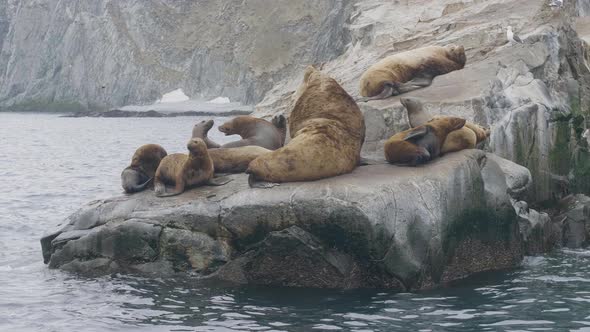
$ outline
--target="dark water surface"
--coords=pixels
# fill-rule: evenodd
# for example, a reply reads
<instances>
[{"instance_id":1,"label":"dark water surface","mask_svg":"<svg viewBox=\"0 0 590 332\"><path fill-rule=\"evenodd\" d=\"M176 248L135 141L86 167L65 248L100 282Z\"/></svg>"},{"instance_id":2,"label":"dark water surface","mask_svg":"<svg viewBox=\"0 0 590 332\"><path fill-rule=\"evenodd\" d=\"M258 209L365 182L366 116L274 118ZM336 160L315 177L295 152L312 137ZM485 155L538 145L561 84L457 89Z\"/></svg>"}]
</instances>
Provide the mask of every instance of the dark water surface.
<instances>
[{"instance_id":1,"label":"dark water surface","mask_svg":"<svg viewBox=\"0 0 590 332\"><path fill-rule=\"evenodd\" d=\"M456 287L417 294L396 294L380 291L328 291L245 287L237 288L221 288L202 285L193 278L151 279L117 275L91 279L47 269L42 260L39 238L83 204L91 200L121 194L119 175L138 146L152 142L161 144L170 152L183 152L192 127L200 118L141 119L63 118L47 114L0 114L0 177L3 186L0 196L0 331L316 331L329 330L352 331L590 331L590 250L564 250L542 257L528 257L520 270L483 276ZM218 141L229 140L216 131L211 136ZM216 125L225 121L217 118Z\"/></svg>"}]
</instances>

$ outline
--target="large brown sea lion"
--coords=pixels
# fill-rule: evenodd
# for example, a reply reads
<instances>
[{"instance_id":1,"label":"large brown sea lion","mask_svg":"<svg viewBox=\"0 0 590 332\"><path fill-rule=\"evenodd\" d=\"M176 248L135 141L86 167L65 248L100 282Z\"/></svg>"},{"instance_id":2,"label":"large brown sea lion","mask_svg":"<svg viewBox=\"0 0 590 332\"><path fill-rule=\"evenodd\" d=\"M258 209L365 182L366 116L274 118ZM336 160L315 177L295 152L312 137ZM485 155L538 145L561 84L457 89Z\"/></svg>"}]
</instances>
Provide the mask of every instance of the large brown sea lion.
<instances>
[{"instance_id":1,"label":"large brown sea lion","mask_svg":"<svg viewBox=\"0 0 590 332\"><path fill-rule=\"evenodd\" d=\"M490 130L472 122L466 121L465 126L448 134L443 143L441 150L441 154L459 151L465 149L471 149L476 148L477 144L485 140L490 134ZM402 105L406 108L410 125L412 127L416 127L425 124L434 119L441 118L444 116L431 116L424 108L422 100L418 98L408 97L400 99Z\"/></svg>"},{"instance_id":2,"label":"large brown sea lion","mask_svg":"<svg viewBox=\"0 0 590 332\"><path fill-rule=\"evenodd\" d=\"M430 85L434 77L458 70L463 68L466 62L465 52L463 46L448 45L443 47L439 46L430 46L403 52L389 56L372 65L361 77L360 82L360 95L364 97L360 101L365 101L375 99L384 99L392 96L397 95Z\"/></svg>"},{"instance_id":3,"label":"large brown sea lion","mask_svg":"<svg viewBox=\"0 0 590 332\"><path fill-rule=\"evenodd\" d=\"M164 158L157 169L154 179L156 196L161 197L166 197L181 194L185 189L207 184L216 185L221 185L229 182L217 181L213 181L214 169L213 162L209 156L205 142L199 138L193 138L187 143L188 155L179 153L171 154ZM173 192L166 192L166 185L174 186Z\"/></svg>"},{"instance_id":4,"label":"large brown sea lion","mask_svg":"<svg viewBox=\"0 0 590 332\"><path fill-rule=\"evenodd\" d=\"M441 150L443 143L450 132L462 128L465 124L465 119L454 117L443 117L434 119L423 125L395 134L385 142L384 149L386 159L389 163L396 164L416 165L425 163L437 157L441 154Z\"/></svg>"},{"instance_id":5,"label":"large brown sea lion","mask_svg":"<svg viewBox=\"0 0 590 332\"><path fill-rule=\"evenodd\" d=\"M363 116L353 98L332 78L309 66L305 72L300 95L296 102L289 119L289 130L292 140L282 148L257 158L251 162L247 171L250 175L250 184L256 186L257 181L277 182L308 181L321 179L351 172L358 166L360 158L360 152L365 136L365 125Z\"/></svg>"},{"instance_id":6,"label":"large brown sea lion","mask_svg":"<svg viewBox=\"0 0 590 332\"><path fill-rule=\"evenodd\" d=\"M131 164L122 171L121 176L121 181L123 189L128 193L138 192L144 190L151 182L161 161L167 154L165 150L162 146L155 144L147 144L138 148L135 152L132 158Z\"/></svg>"}]
</instances>

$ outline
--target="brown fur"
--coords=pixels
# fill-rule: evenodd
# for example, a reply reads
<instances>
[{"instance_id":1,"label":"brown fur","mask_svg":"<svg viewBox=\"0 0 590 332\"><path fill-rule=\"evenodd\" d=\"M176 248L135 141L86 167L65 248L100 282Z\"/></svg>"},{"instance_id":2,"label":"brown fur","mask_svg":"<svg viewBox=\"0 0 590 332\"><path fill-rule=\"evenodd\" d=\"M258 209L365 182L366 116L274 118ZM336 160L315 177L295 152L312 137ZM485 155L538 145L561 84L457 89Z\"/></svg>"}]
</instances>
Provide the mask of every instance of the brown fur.
<instances>
[{"instance_id":1,"label":"brown fur","mask_svg":"<svg viewBox=\"0 0 590 332\"><path fill-rule=\"evenodd\" d=\"M281 146L284 146L287 132L287 120L285 116L283 115L278 115L274 117L273 118L271 122L279 131L281 136Z\"/></svg>"},{"instance_id":2,"label":"brown fur","mask_svg":"<svg viewBox=\"0 0 590 332\"><path fill-rule=\"evenodd\" d=\"M330 177L351 172L359 165L361 147L363 143L365 134L365 126L363 116L355 102L334 79L333 79L310 66L306 69L302 86L298 89L300 95L289 118L289 130L292 139L286 146L256 159L251 162L247 171L254 180L274 182L308 181Z\"/></svg>"},{"instance_id":3,"label":"brown fur","mask_svg":"<svg viewBox=\"0 0 590 332\"><path fill-rule=\"evenodd\" d=\"M250 162L258 157L273 151L257 146L242 146L244 147L230 148L209 149L208 152L213 162L215 170L215 173L241 173L246 171Z\"/></svg>"},{"instance_id":4,"label":"brown fur","mask_svg":"<svg viewBox=\"0 0 590 332\"><path fill-rule=\"evenodd\" d=\"M409 91L401 91L400 85L416 78L423 78L428 82L421 87L429 85L433 78L463 68L465 64L466 60L464 49L462 46L448 45L443 47L439 46L430 46L399 53L386 57L373 65L361 76L360 83L360 95L366 97L372 97L379 96L385 89L387 85L395 87L391 95L387 96L381 96L384 98L401 93Z\"/></svg>"},{"instance_id":5,"label":"brown fur","mask_svg":"<svg viewBox=\"0 0 590 332\"><path fill-rule=\"evenodd\" d=\"M282 143L281 133L277 127L268 121L250 116L238 116L220 126L217 128L227 136L232 135L240 135L242 140L228 143L221 146L221 147L226 148L253 145L261 146L270 150L275 150L281 147Z\"/></svg>"},{"instance_id":6,"label":"brown fur","mask_svg":"<svg viewBox=\"0 0 590 332\"><path fill-rule=\"evenodd\" d=\"M485 140L490 134L490 130L482 127L474 123L467 121L464 127L448 134L443 143L441 150L441 154L458 151L465 149L470 149L475 148L477 144ZM406 108L410 125L413 128L417 127L435 119L445 118L442 116L431 116L424 108L423 102L419 98L409 97L404 98L400 98L401 104Z\"/></svg>"},{"instance_id":7,"label":"brown fur","mask_svg":"<svg viewBox=\"0 0 590 332\"><path fill-rule=\"evenodd\" d=\"M386 141L384 148L385 156L389 163L415 165L425 163L439 156L441 152L442 145L449 133L455 130L462 128L465 124L465 119L453 117L442 117L437 119L432 120L426 124L396 134ZM427 132L424 135L405 140L409 135L422 131Z\"/></svg>"},{"instance_id":8,"label":"brown fur","mask_svg":"<svg viewBox=\"0 0 590 332\"><path fill-rule=\"evenodd\" d=\"M450 152L454 152L466 149L472 149L476 148L477 144L488 138L490 133L489 129L484 128L474 123L466 121L465 126L448 134L443 143L441 150L441 154L445 154ZM431 121L438 118L443 118L440 116L435 116Z\"/></svg>"},{"instance_id":9,"label":"brown fur","mask_svg":"<svg viewBox=\"0 0 590 332\"><path fill-rule=\"evenodd\" d=\"M131 193L140 191L146 188L148 184L154 177L161 160L168 154L162 146L155 144L146 144L138 148L133 155L131 163L128 167L124 169L121 175L122 186L127 193Z\"/></svg>"},{"instance_id":10,"label":"brown fur","mask_svg":"<svg viewBox=\"0 0 590 332\"><path fill-rule=\"evenodd\" d=\"M214 165L208 153L206 144L201 138L193 138L188 142L187 147L189 151L189 155L177 153L166 156L161 162L155 174L155 190L158 197L172 196L180 194L187 188L194 187L208 183L213 178L214 170ZM175 187L172 192L166 194L166 185L170 185Z\"/></svg>"}]
</instances>

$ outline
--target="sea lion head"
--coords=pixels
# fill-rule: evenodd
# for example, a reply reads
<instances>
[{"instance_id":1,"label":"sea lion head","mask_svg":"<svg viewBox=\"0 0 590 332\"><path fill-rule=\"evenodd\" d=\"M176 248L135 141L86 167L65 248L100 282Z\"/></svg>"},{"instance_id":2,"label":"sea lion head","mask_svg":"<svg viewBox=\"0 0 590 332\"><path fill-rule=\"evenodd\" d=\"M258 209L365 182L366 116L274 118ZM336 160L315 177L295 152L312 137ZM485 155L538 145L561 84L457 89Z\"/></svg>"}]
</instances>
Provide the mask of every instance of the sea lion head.
<instances>
[{"instance_id":1,"label":"sea lion head","mask_svg":"<svg viewBox=\"0 0 590 332\"><path fill-rule=\"evenodd\" d=\"M193 137L205 137L208 132L212 127L215 121L211 120L204 120L194 125L193 130Z\"/></svg>"},{"instance_id":2,"label":"sea lion head","mask_svg":"<svg viewBox=\"0 0 590 332\"><path fill-rule=\"evenodd\" d=\"M227 136L233 135L238 133L235 131L236 125L236 120L240 117L238 117L226 122L218 127L218 130L223 133Z\"/></svg>"},{"instance_id":3,"label":"sea lion head","mask_svg":"<svg viewBox=\"0 0 590 332\"><path fill-rule=\"evenodd\" d=\"M205 142L200 138L192 138L187 144L187 149L192 153L196 154L200 154L207 150L207 146Z\"/></svg>"},{"instance_id":4,"label":"sea lion head","mask_svg":"<svg viewBox=\"0 0 590 332\"><path fill-rule=\"evenodd\" d=\"M464 48L465 47L452 44L445 46L446 51L447 49L448 58L462 67L466 64L466 57Z\"/></svg>"},{"instance_id":5,"label":"sea lion head","mask_svg":"<svg viewBox=\"0 0 590 332\"><path fill-rule=\"evenodd\" d=\"M219 131L224 133L226 136L233 135L239 135L243 137L252 135L252 129L255 128L256 124L259 123L259 119L251 116L238 116L227 122L218 127Z\"/></svg>"}]
</instances>

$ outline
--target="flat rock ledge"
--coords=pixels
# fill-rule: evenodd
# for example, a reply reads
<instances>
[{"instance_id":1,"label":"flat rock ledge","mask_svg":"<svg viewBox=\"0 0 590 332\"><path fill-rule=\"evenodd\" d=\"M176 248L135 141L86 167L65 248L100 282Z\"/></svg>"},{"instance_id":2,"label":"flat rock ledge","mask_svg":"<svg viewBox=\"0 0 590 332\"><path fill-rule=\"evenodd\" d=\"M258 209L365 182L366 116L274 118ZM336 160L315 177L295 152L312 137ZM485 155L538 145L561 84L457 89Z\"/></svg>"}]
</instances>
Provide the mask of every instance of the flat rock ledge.
<instances>
[{"instance_id":1,"label":"flat rock ledge","mask_svg":"<svg viewBox=\"0 0 590 332\"><path fill-rule=\"evenodd\" d=\"M221 187L202 187L171 198L156 198L152 191L91 202L69 217L58 231L52 232L41 239L44 260L50 267L87 274L144 273L162 276L180 272L193 272L207 279L229 281L234 283L305 287L336 288L378 287L406 291L430 288L465 278L476 273L518 267L529 246L526 241L543 242L543 222L552 222L547 218L533 218L528 211L518 211L519 197L531 186L531 174L526 168L479 150L466 150L450 154L422 167L400 167L382 164L359 167L353 173L313 182L284 184L270 189L249 189L246 174L232 175L233 181Z\"/></svg>"}]
</instances>

